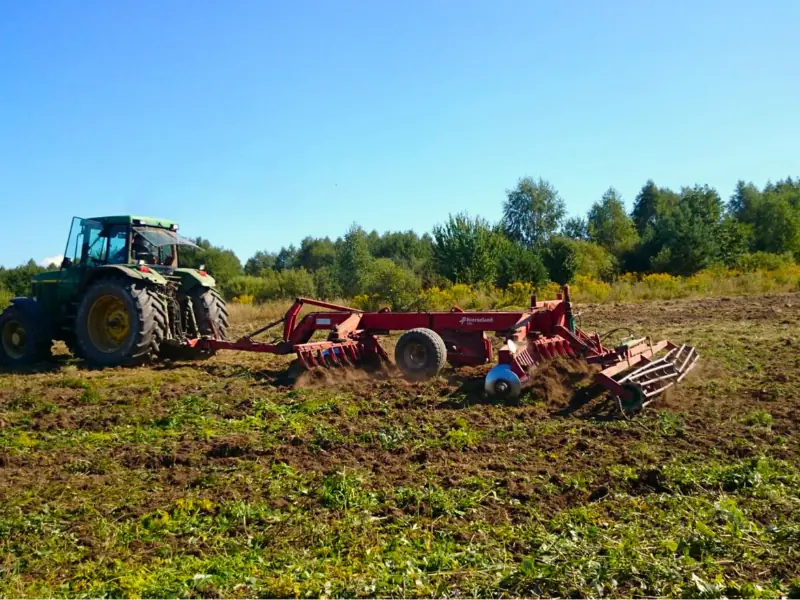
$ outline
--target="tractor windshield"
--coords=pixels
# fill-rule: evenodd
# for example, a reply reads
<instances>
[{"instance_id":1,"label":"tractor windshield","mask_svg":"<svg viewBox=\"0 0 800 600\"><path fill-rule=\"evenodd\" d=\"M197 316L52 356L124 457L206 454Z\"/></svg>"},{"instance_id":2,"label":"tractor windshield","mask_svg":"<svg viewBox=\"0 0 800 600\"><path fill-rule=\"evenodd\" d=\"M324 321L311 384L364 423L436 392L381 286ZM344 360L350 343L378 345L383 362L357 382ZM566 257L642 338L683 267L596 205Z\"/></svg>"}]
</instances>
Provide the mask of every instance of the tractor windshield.
<instances>
[{"instance_id":1,"label":"tractor windshield","mask_svg":"<svg viewBox=\"0 0 800 600\"><path fill-rule=\"evenodd\" d=\"M196 244L178 234L173 230L154 227L133 227L132 257L136 261L143 261L148 264L155 264L167 266L177 266L177 249L178 245L199 248Z\"/></svg>"},{"instance_id":2,"label":"tractor windshield","mask_svg":"<svg viewBox=\"0 0 800 600\"><path fill-rule=\"evenodd\" d=\"M133 231L139 234L151 245L157 247L179 245L184 245L196 248L200 248L196 244L185 238L174 231L162 228L140 227L134 227Z\"/></svg>"}]
</instances>

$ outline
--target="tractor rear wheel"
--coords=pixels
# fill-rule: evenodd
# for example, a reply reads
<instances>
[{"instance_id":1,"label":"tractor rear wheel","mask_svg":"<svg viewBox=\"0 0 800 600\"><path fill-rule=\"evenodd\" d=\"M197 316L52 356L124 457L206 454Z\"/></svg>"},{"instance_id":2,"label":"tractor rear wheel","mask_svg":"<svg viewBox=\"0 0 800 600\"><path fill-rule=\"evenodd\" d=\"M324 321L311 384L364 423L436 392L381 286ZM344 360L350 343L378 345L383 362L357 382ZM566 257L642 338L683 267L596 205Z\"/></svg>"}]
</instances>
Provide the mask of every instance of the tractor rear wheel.
<instances>
[{"instance_id":1,"label":"tractor rear wheel","mask_svg":"<svg viewBox=\"0 0 800 600\"><path fill-rule=\"evenodd\" d=\"M215 288L195 287L187 295L191 299L194 315L200 336L209 336L219 339L227 339L227 333L229 326L229 318L225 302ZM181 360L199 360L209 358L217 352L212 349L202 349L183 346L177 347L166 345L164 355L169 358Z\"/></svg>"},{"instance_id":2,"label":"tractor rear wheel","mask_svg":"<svg viewBox=\"0 0 800 600\"><path fill-rule=\"evenodd\" d=\"M0 364L12 366L22 366L45 360L51 356L52 339L46 318L42 318L38 311L24 310L17 306L12 305L4 310L0 316Z\"/></svg>"},{"instance_id":3,"label":"tractor rear wheel","mask_svg":"<svg viewBox=\"0 0 800 600\"><path fill-rule=\"evenodd\" d=\"M227 339L227 333L229 326L229 317L225 302L215 288L194 287L189 293L192 303L196 320L200 334L204 336L213 336L219 339Z\"/></svg>"},{"instance_id":4,"label":"tractor rear wheel","mask_svg":"<svg viewBox=\"0 0 800 600\"><path fill-rule=\"evenodd\" d=\"M395 362L400 369L407 377L417 380L425 379L437 375L445 365L447 357L447 351L444 341L435 331L425 328L416 328L408 331L401 336L395 347Z\"/></svg>"},{"instance_id":5,"label":"tractor rear wheel","mask_svg":"<svg viewBox=\"0 0 800 600\"><path fill-rule=\"evenodd\" d=\"M162 297L155 288L139 281L111 278L100 280L87 290L79 306L75 326L75 336L80 353L88 362L104 366L131 365L145 362L158 352L160 346L166 335L168 324L166 305Z\"/></svg>"},{"instance_id":6,"label":"tractor rear wheel","mask_svg":"<svg viewBox=\"0 0 800 600\"><path fill-rule=\"evenodd\" d=\"M187 299L191 301L194 317L197 325L199 336L209 336L219 339L227 339L227 332L229 325L229 319L226 304L215 288L196 287L180 298L182 305ZM212 349L190 347L174 341L170 341L162 345L160 353L163 358L174 360L201 360L209 358L217 352Z\"/></svg>"}]
</instances>

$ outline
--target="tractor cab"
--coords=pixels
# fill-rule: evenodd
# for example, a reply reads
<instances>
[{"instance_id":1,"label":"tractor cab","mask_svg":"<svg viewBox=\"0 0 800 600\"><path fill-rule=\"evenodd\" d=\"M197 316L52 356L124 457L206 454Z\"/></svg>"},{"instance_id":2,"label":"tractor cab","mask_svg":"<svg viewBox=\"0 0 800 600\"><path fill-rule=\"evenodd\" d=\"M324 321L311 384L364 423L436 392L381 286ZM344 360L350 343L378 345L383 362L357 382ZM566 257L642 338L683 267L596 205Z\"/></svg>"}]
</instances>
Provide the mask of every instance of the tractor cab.
<instances>
[{"instance_id":1,"label":"tractor cab","mask_svg":"<svg viewBox=\"0 0 800 600\"><path fill-rule=\"evenodd\" d=\"M177 224L159 219L126 216L124 217L107 217L86 219L77 217L73 220L61 269L84 268L92 268L107 265L150 265L156 268L163 267L170 270L178 267L178 246L182 245L197 248L195 244L177 233Z\"/></svg>"}]
</instances>

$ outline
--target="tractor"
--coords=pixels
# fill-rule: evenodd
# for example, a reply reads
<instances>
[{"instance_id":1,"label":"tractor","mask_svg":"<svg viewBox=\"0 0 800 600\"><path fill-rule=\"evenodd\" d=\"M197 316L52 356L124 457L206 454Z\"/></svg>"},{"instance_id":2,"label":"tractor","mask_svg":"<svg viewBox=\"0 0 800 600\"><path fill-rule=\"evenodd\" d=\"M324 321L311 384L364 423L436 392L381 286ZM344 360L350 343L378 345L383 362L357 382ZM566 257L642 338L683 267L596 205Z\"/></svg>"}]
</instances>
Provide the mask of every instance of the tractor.
<instances>
[{"instance_id":1,"label":"tractor","mask_svg":"<svg viewBox=\"0 0 800 600\"><path fill-rule=\"evenodd\" d=\"M229 322L226 306L215 286L215 280L205 270L179 267L178 250L180 246L198 248L194 243L178 234L178 224L163 219L131 216L73 218L63 261L58 269L33 276L31 297L14 298L0 316L0 364L20 366L48 359L53 340L63 340L72 354L98 366L137 365L159 358L201 359L213 355L214 349L193 346L188 341L204 337L226 340Z\"/></svg>"}]
</instances>

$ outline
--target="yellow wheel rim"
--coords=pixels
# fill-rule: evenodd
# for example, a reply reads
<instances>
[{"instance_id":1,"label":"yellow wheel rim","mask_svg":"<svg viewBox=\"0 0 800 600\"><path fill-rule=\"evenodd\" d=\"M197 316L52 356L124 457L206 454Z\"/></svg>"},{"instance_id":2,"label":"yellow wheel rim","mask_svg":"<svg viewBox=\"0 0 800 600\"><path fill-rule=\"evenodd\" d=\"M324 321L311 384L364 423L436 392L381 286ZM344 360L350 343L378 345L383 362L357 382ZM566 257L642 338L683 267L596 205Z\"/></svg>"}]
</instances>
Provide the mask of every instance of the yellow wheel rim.
<instances>
[{"instance_id":1,"label":"yellow wheel rim","mask_svg":"<svg viewBox=\"0 0 800 600\"><path fill-rule=\"evenodd\" d=\"M105 295L96 299L90 309L88 316L88 332L93 345L99 350L106 353L110 353L119 349L129 336L130 330L130 321L128 312L122 299L112 295Z\"/></svg>"},{"instance_id":2,"label":"yellow wheel rim","mask_svg":"<svg viewBox=\"0 0 800 600\"><path fill-rule=\"evenodd\" d=\"M25 328L21 322L14 320L10 320L3 325L2 336L2 344L5 354L12 359L19 359L24 357L25 351L27 344L27 336Z\"/></svg>"}]
</instances>

